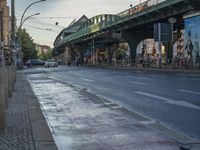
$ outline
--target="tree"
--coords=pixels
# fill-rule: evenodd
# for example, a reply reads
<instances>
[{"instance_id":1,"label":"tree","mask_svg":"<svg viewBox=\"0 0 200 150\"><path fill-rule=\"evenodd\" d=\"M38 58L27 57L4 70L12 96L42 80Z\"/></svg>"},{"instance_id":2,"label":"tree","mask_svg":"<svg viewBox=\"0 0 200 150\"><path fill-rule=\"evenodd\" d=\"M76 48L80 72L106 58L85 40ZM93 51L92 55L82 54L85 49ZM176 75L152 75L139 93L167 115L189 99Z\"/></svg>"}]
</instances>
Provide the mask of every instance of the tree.
<instances>
[{"instance_id":1,"label":"tree","mask_svg":"<svg viewBox=\"0 0 200 150\"><path fill-rule=\"evenodd\" d=\"M39 59L43 60L44 61L45 61L52 58L53 57L52 53L52 49L50 47L45 54L44 50L43 52L42 50L41 54L38 55Z\"/></svg>"},{"instance_id":2,"label":"tree","mask_svg":"<svg viewBox=\"0 0 200 150\"><path fill-rule=\"evenodd\" d=\"M48 59L47 56L43 50L39 56L38 54L38 58L44 61L46 61Z\"/></svg>"},{"instance_id":3,"label":"tree","mask_svg":"<svg viewBox=\"0 0 200 150\"><path fill-rule=\"evenodd\" d=\"M47 58L50 59L53 57L52 53L52 49L50 47L46 53Z\"/></svg>"},{"instance_id":4,"label":"tree","mask_svg":"<svg viewBox=\"0 0 200 150\"><path fill-rule=\"evenodd\" d=\"M29 59L37 58L37 52L35 48L35 44L32 38L29 34L30 33L27 33L25 29L22 29L20 35L21 33L21 41L22 47L23 57L23 61L24 63Z\"/></svg>"}]
</instances>

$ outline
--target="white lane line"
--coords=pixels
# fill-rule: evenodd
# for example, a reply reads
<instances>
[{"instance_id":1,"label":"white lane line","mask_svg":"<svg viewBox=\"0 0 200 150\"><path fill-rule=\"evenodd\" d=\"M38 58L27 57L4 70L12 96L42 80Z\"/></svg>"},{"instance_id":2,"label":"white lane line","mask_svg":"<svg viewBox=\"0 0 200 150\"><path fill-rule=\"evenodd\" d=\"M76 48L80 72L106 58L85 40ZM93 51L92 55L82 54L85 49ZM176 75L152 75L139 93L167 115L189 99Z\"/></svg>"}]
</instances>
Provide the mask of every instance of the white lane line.
<instances>
[{"instance_id":1,"label":"white lane line","mask_svg":"<svg viewBox=\"0 0 200 150\"><path fill-rule=\"evenodd\" d=\"M96 71L95 72L95 73L100 74L106 74L104 72Z\"/></svg>"},{"instance_id":2,"label":"white lane line","mask_svg":"<svg viewBox=\"0 0 200 150\"><path fill-rule=\"evenodd\" d=\"M108 77L104 77L106 78L104 79L113 80L113 78Z\"/></svg>"},{"instance_id":3,"label":"white lane line","mask_svg":"<svg viewBox=\"0 0 200 150\"><path fill-rule=\"evenodd\" d=\"M157 123L156 122L152 120L148 121L140 121L140 123L144 125L149 125Z\"/></svg>"},{"instance_id":4,"label":"white lane line","mask_svg":"<svg viewBox=\"0 0 200 150\"><path fill-rule=\"evenodd\" d=\"M146 80L150 80L150 78L142 77L130 76L126 76L129 78L137 79Z\"/></svg>"},{"instance_id":5,"label":"white lane line","mask_svg":"<svg viewBox=\"0 0 200 150\"><path fill-rule=\"evenodd\" d=\"M82 80L90 82L94 82L94 80L92 80L84 78L79 78Z\"/></svg>"},{"instance_id":6,"label":"white lane line","mask_svg":"<svg viewBox=\"0 0 200 150\"><path fill-rule=\"evenodd\" d=\"M176 74L177 76L181 76L194 77L198 77L200 75L198 74Z\"/></svg>"},{"instance_id":7,"label":"white lane line","mask_svg":"<svg viewBox=\"0 0 200 150\"><path fill-rule=\"evenodd\" d=\"M147 93L139 91L134 91L134 93L145 96L152 98L159 99L159 100L163 100L164 102L165 103L175 105L189 108L196 109L200 110L200 107L188 102L180 100L175 100L168 98L156 95L149 93Z\"/></svg>"},{"instance_id":8,"label":"white lane line","mask_svg":"<svg viewBox=\"0 0 200 150\"><path fill-rule=\"evenodd\" d=\"M195 81L200 81L200 79L194 79L196 78L192 79L189 79Z\"/></svg>"},{"instance_id":9,"label":"white lane line","mask_svg":"<svg viewBox=\"0 0 200 150\"><path fill-rule=\"evenodd\" d=\"M187 90L180 89L177 91L182 92L183 92L187 93L200 95L200 92L198 92Z\"/></svg>"},{"instance_id":10,"label":"white lane line","mask_svg":"<svg viewBox=\"0 0 200 150\"><path fill-rule=\"evenodd\" d=\"M149 97L162 100L165 101L172 101L172 99L167 98L160 96L149 93L147 93L139 91L134 91L134 93L138 93L137 94Z\"/></svg>"},{"instance_id":11,"label":"white lane line","mask_svg":"<svg viewBox=\"0 0 200 150\"><path fill-rule=\"evenodd\" d=\"M145 86L150 84L147 83L139 82L131 81L127 81L130 83L140 85Z\"/></svg>"}]
</instances>

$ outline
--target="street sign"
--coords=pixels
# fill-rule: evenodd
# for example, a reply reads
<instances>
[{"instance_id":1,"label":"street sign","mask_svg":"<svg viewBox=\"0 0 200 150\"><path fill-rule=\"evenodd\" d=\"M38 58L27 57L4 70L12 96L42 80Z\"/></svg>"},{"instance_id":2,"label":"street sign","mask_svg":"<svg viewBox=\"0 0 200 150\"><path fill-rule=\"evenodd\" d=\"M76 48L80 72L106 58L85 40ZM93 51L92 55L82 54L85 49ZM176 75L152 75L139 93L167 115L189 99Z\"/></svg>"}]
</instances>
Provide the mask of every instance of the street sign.
<instances>
[{"instance_id":1,"label":"street sign","mask_svg":"<svg viewBox=\"0 0 200 150\"><path fill-rule=\"evenodd\" d=\"M171 25L172 24L176 23L177 19L172 17L168 19L168 21Z\"/></svg>"},{"instance_id":2,"label":"street sign","mask_svg":"<svg viewBox=\"0 0 200 150\"><path fill-rule=\"evenodd\" d=\"M167 23L157 23L155 24L154 25L154 41L156 42L160 42L158 41L163 42L170 42L172 37L171 33L172 35L171 28L171 24Z\"/></svg>"}]
</instances>

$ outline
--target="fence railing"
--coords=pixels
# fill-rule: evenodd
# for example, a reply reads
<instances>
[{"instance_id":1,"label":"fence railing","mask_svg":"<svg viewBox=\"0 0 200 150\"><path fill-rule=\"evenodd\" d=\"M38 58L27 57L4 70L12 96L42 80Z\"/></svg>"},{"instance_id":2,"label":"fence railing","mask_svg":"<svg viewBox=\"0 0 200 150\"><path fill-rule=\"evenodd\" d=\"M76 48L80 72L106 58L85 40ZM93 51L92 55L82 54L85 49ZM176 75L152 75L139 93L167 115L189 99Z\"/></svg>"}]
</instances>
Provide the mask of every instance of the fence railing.
<instances>
[{"instance_id":1,"label":"fence railing","mask_svg":"<svg viewBox=\"0 0 200 150\"><path fill-rule=\"evenodd\" d=\"M200 60L198 61L193 62L193 61L185 59L162 59L162 60L160 63L158 59L152 60L143 59L145 60L137 59L133 61L125 60L120 60L112 61L111 65L114 67L124 67L122 68L129 67L134 67L139 69L148 68L159 68L168 69L185 70L200 70Z\"/></svg>"},{"instance_id":2,"label":"fence railing","mask_svg":"<svg viewBox=\"0 0 200 150\"><path fill-rule=\"evenodd\" d=\"M0 65L0 130L1 130L5 128L5 109L9 108L8 107L8 103L9 97L12 97L12 91L14 90L14 86L16 79L16 68L15 66L11 66L1 67Z\"/></svg>"}]
</instances>

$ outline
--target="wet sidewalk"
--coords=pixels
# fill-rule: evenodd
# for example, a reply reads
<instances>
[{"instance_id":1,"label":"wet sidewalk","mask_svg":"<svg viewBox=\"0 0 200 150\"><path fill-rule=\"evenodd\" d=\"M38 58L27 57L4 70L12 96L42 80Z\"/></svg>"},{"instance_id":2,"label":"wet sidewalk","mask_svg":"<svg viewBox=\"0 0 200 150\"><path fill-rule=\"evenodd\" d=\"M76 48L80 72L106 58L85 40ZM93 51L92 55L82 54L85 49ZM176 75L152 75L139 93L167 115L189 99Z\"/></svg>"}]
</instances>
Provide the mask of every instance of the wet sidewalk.
<instances>
[{"instance_id":1,"label":"wet sidewalk","mask_svg":"<svg viewBox=\"0 0 200 150\"><path fill-rule=\"evenodd\" d=\"M34 95L29 84L25 78L22 72L18 72L16 85L15 86L15 90L11 99L9 99L9 106L7 110L6 111L6 127L4 131L0 131L0 150L57 150L57 148L54 141L45 119L40 108L40 106L37 99Z\"/></svg>"},{"instance_id":2,"label":"wet sidewalk","mask_svg":"<svg viewBox=\"0 0 200 150\"><path fill-rule=\"evenodd\" d=\"M165 128L158 123L148 119L139 114L135 113L124 108L119 105L96 96L92 94L84 88L78 87L58 80L41 71L40 73L28 73L28 79L30 82L33 89L39 100L46 117L52 129L52 132L59 149L62 150L180 150L181 145L196 142L184 136L169 129ZM165 135L172 133L179 141L173 139Z\"/></svg>"}]
</instances>

